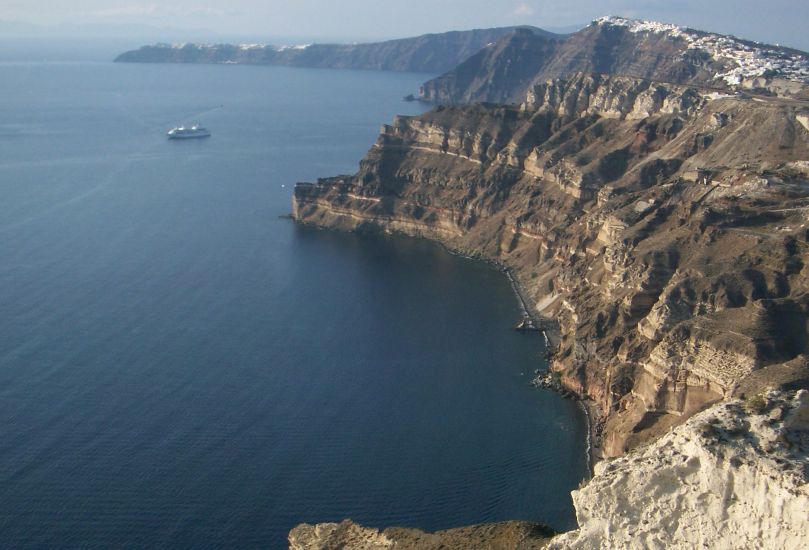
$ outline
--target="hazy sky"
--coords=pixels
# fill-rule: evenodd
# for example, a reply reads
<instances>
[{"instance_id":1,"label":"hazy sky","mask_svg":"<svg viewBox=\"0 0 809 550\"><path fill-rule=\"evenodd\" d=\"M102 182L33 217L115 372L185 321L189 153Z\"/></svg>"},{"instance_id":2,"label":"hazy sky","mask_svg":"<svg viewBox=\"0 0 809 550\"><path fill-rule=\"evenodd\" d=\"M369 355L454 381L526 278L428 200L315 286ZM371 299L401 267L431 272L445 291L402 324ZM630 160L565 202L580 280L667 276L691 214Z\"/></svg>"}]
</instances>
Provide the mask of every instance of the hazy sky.
<instances>
[{"instance_id":1,"label":"hazy sky","mask_svg":"<svg viewBox=\"0 0 809 550\"><path fill-rule=\"evenodd\" d=\"M65 23L76 24L144 24L168 27L206 29L229 36L298 36L355 39L370 39L398 37L457 29L524 24L546 27L558 27L588 22L599 16L609 14L666 21L702 29L734 34L742 37L794 46L808 50L809 0L414 0L48 0L0 0L0 20L12 20L43 24Z\"/></svg>"}]
</instances>

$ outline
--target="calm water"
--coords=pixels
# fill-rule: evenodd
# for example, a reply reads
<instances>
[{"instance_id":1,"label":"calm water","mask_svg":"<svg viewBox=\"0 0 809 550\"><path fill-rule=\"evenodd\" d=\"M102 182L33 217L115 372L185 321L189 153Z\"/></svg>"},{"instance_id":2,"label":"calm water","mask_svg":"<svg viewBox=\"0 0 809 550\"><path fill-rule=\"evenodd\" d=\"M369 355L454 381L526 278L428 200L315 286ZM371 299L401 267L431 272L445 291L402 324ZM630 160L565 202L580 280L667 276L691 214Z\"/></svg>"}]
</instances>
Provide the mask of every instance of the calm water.
<instances>
[{"instance_id":1,"label":"calm water","mask_svg":"<svg viewBox=\"0 0 809 550\"><path fill-rule=\"evenodd\" d=\"M286 219L293 182L352 171L377 134L380 123L420 107L400 102L426 75L230 66L169 66L20 62L0 64L0 441L0 547L284 547L288 530L297 523L352 519L374 526L405 525L433 529L521 517L570 528L574 519L569 493L586 473L583 418L572 403L529 386L530 372L539 365L541 339L508 331L519 310L505 277L489 266L451 256L430 243L398 238L340 234L297 227ZM204 141L167 142L163 131L180 122L204 122L215 134Z\"/></svg>"}]
</instances>

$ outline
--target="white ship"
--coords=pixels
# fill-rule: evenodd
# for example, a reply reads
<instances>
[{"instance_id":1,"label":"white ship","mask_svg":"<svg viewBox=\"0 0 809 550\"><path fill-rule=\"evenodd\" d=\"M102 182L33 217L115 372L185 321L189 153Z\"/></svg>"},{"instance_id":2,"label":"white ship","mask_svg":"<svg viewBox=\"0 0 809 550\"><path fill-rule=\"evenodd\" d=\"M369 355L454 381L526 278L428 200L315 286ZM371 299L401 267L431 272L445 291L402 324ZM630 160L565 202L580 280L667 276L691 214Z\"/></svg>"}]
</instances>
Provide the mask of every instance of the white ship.
<instances>
[{"instance_id":1,"label":"white ship","mask_svg":"<svg viewBox=\"0 0 809 550\"><path fill-rule=\"evenodd\" d=\"M180 126L169 130L167 134L169 139L187 139L208 137L212 134L206 128L196 125L189 127Z\"/></svg>"}]
</instances>

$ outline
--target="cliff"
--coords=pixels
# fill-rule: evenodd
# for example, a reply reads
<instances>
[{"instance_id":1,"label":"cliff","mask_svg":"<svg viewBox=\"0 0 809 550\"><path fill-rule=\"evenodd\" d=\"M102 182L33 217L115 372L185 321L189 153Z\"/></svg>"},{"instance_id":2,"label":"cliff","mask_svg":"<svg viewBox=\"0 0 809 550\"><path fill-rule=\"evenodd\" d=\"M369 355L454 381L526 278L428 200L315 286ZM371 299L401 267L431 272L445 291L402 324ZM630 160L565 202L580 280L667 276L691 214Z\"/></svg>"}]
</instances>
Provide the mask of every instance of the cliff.
<instances>
[{"instance_id":1,"label":"cliff","mask_svg":"<svg viewBox=\"0 0 809 550\"><path fill-rule=\"evenodd\" d=\"M396 117L361 162L358 173L296 185L292 213L299 222L346 230L392 231L436 240L457 251L499 262L513 269L531 309L555 323L559 338L549 365L555 381L587 401L598 422L597 442L604 457L591 481L573 494L580 529L552 539L551 548L803 547L809 500L809 392L809 359L809 92L807 54L662 24L607 18L560 42L521 32L510 34L422 89L424 99L464 103L485 100L521 103L442 106L420 117ZM351 529L328 528L328 543L312 525L301 531L312 548L336 546L352 548L398 547L399 541L372 530L380 547L344 538ZM487 547L467 538L468 548Z\"/></svg>"},{"instance_id":2,"label":"cliff","mask_svg":"<svg viewBox=\"0 0 809 550\"><path fill-rule=\"evenodd\" d=\"M745 401L736 400L718 405L698 415L652 444L625 457L599 465L591 483L573 493L580 529L555 538L549 547L554 549L673 548L763 548L800 549L806 546L809 503L809 392L803 390L798 394L770 393Z\"/></svg>"},{"instance_id":3,"label":"cliff","mask_svg":"<svg viewBox=\"0 0 809 550\"><path fill-rule=\"evenodd\" d=\"M504 36L496 43L485 48L445 74L423 84L420 94L422 99L437 103L457 104L475 102L513 103L521 101L535 83L583 72L628 76L675 84L708 86L722 90L761 89L780 95L800 94L803 89L800 84L809 82L809 54L797 50L743 40L734 37L658 23L605 16L587 27L561 40L550 40L545 36L527 32L517 32Z\"/></svg>"},{"instance_id":4,"label":"cliff","mask_svg":"<svg viewBox=\"0 0 809 550\"><path fill-rule=\"evenodd\" d=\"M550 364L567 388L590 400L600 414L604 455L617 456L665 432L705 407L738 394L807 383L809 300L806 266L809 259L809 130L801 121L809 107L801 102L763 97L723 96L704 88L659 84L633 78L581 74L534 86L521 106L441 107L420 117L399 117L382 132L356 174L296 185L292 213L298 221L336 228L394 231L435 239L455 249L501 262L514 269L536 311L557 321L562 338Z\"/></svg>"},{"instance_id":5,"label":"cliff","mask_svg":"<svg viewBox=\"0 0 809 550\"><path fill-rule=\"evenodd\" d=\"M439 73L448 71L486 46L521 29L525 32L533 35L542 36L552 41L562 36L531 27L505 27L451 32L374 43L354 44L313 44L293 46L273 46L261 44L156 44L123 53L116 58L116 62L161 63L200 63L261 64L317 68L362 69Z\"/></svg>"}]
</instances>

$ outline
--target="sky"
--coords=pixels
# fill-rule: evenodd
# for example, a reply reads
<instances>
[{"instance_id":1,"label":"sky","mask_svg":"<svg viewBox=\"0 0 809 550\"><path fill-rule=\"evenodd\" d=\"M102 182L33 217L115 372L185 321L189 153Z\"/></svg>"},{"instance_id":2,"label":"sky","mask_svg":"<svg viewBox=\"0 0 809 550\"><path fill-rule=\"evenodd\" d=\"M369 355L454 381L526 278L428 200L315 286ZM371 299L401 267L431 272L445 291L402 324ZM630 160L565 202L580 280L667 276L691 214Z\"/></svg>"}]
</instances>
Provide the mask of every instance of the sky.
<instances>
[{"instance_id":1,"label":"sky","mask_svg":"<svg viewBox=\"0 0 809 550\"><path fill-rule=\"evenodd\" d=\"M809 0L415 0L36 0L0 0L0 21L24 22L39 25L104 25L113 28L144 25L165 28L179 40L202 29L218 35L233 37L306 37L315 40L372 40L411 36L432 32L524 24L553 29L588 22L602 15L618 15L666 22L809 50Z\"/></svg>"}]
</instances>

